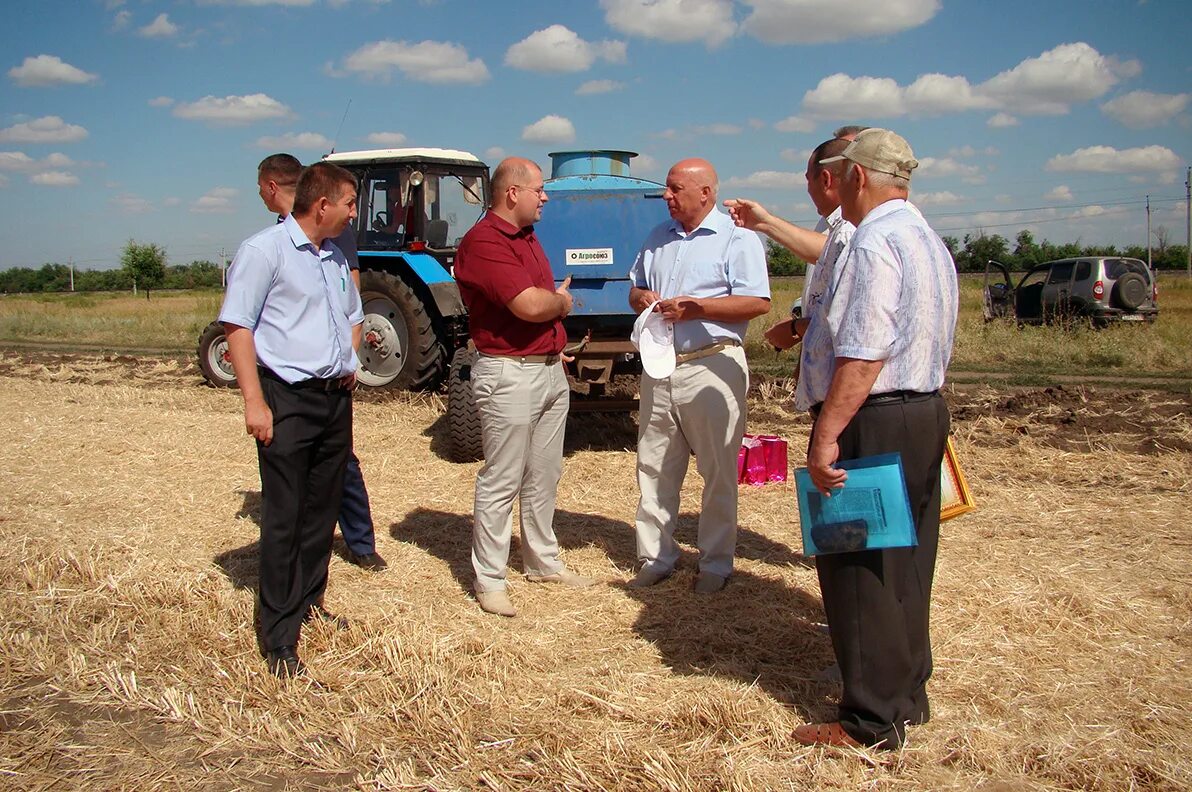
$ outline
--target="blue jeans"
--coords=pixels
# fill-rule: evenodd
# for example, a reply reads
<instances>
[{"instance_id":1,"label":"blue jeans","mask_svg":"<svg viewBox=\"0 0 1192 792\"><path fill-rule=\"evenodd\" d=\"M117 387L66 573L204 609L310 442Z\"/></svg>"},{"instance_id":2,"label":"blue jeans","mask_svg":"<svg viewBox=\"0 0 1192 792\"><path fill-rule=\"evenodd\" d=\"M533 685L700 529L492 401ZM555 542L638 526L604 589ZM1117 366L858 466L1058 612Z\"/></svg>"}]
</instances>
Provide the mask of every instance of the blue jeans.
<instances>
[{"instance_id":1,"label":"blue jeans","mask_svg":"<svg viewBox=\"0 0 1192 792\"><path fill-rule=\"evenodd\" d=\"M343 494L338 519L340 529L348 549L356 555L367 555L375 552L375 533L368 496L358 458L353 450L349 453L343 483Z\"/></svg>"}]
</instances>

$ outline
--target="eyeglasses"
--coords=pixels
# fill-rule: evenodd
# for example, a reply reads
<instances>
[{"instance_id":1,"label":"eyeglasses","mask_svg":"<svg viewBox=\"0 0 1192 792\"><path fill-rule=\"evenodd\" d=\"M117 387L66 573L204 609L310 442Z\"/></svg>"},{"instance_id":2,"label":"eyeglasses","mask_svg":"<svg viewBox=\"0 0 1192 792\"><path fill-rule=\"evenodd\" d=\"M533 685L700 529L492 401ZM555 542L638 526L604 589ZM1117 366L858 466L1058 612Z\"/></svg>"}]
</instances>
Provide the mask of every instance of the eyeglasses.
<instances>
[{"instance_id":1,"label":"eyeglasses","mask_svg":"<svg viewBox=\"0 0 1192 792\"><path fill-rule=\"evenodd\" d=\"M546 195L545 187L532 187L524 185L513 184L509 187L528 190L537 193L540 197Z\"/></svg>"}]
</instances>

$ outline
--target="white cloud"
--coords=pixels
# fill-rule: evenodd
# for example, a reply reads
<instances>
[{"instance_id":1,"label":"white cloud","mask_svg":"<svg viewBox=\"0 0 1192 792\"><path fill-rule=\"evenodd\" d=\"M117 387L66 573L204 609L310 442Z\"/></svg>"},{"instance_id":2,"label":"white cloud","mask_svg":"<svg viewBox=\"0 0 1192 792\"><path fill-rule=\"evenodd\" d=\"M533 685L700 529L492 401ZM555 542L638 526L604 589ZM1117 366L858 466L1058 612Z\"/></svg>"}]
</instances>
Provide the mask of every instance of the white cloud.
<instances>
[{"instance_id":1,"label":"white cloud","mask_svg":"<svg viewBox=\"0 0 1192 792\"><path fill-rule=\"evenodd\" d=\"M4 170L24 172L34 172L70 168L77 164L67 155L58 152L52 153L41 160L35 160L22 152L12 151L0 152L0 170Z\"/></svg>"},{"instance_id":2,"label":"white cloud","mask_svg":"<svg viewBox=\"0 0 1192 792\"><path fill-rule=\"evenodd\" d=\"M1187 93L1173 94L1162 94L1139 90L1117 97L1101 105L1102 112L1130 128L1147 128L1164 124L1185 110L1192 95Z\"/></svg>"},{"instance_id":3,"label":"white cloud","mask_svg":"<svg viewBox=\"0 0 1192 792\"><path fill-rule=\"evenodd\" d=\"M77 177L70 173L61 171L45 171L47 172L37 173L30 176L30 182L43 186L60 187L77 185L79 181Z\"/></svg>"},{"instance_id":4,"label":"white cloud","mask_svg":"<svg viewBox=\"0 0 1192 792\"><path fill-rule=\"evenodd\" d=\"M966 164L949 157L940 158L922 157L919 161L919 166L914 172L914 177L958 177L969 183L981 183L983 179L979 166Z\"/></svg>"},{"instance_id":5,"label":"white cloud","mask_svg":"<svg viewBox=\"0 0 1192 792\"><path fill-rule=\"evenodd\" d=\"M747 122L751 129L759 130L763 129L767 126L766 122L758 118L749 118Z\"/></svg>"},{"instance_id":6,"label":"white cloud","mask_svg":"<svg viewBox=\"0 0 1192 792\"><path fill-rule=\"evenodd\" d=\"M221 98L209 95L190 103L180 103L173 109L173 115L180 118L205 122L214 125L231 125L248 124L269 119L284 119L292 116L290 108L265 94L258 93L244 96L228 96Z\"/></svg>"},{"instance_id":7,"label":"white cloud","mask_svg":"<svg viewBox=\"0 0 1192 792\"><path fill-rule=\"evenodd\" d=\"M484 155L485 161L491 165L496 163L505 158L506 150L499 146L492 146L485 150Z\"/></svg>"},{"instance_id":8,"label":"white cloud","mask_svg":"<svg viewBox=\"0 0 1192 792\"><path fill-rule=\"evenodd\" d=\"M399 132L377 132L367 135L365 139L368 143L385 148L392 148L399 147L406 143L407 139L405 135Z\"/></svg>"},{"instance_id":9,"label":"white cloud","mask_svg":"<svg viewBox=\"0 0 1192 792\"><path fill-rule=\"evenodd\" d=\"M774 129L781 132L811 133L815 128L815 122L797 115L793 115L774 123Z\"/></svg>"},{"instance_id":10,"label":"white cloud","mask_svg":"<svg viewBox=\"0 0 1192 792\"><path fill-rule=\"evenodd\" d=\"M966 78L959 76L949 76L941 74L927 74L919 76L903 93L908 112L926 115L936 115L967 110L992 108L996 105L992 99L977 94Z\"/></svg>"},{"instance_id":11,"label":"white cloud","mask_svg":"<svg viewBox=\"0 0 1192 792\"><path fill-rule=\"evenodd\" d=\"M257 147L264 149L289 151L294 150L312 150L325 152L329 151L333 146L332 142L322 134L311 132L302 132L300 133L288 133L278 136L264 136L257 139L256 143Z\"/></svg>"},{"instance_id":12,"label":"white cloud","mask_svg":"<svg viewBox=\"0 0 1192 792\"><path fill-rule=\"evenodd\" d=\"M234 188L219 187L211 190L192 203L190 211L194 213L208 213L212 214L229 213L234 211L233 199L238 195L238 191Z\"/></svg>"},{"instance_id":13,"label":"white cloud","mask_svg":"<svg viewBox=\"0 0 1192 792\"><path fill-rule=\"evenodd\" d=\"M954 205L963 202L967 198L948 191L942 191L940 192L916 192L910 197L915 205L922 207Z\"/></svg>"},{"instance_id":14,"label":"white cloud","mask_svg":"<svg viewBox=\"0 0 1192 792\"><path fill-rule=\"evenodd\" d=\"M151 212L153 208L149 201L137 195L128 193L121 193L109 199L109 204L115 209L121 213L127 215L134 215L145 214Z\"/></svg>"},{"instance_id":15,"label":"white cloud","mask_svg":"<svg viewBox=\"0 0 1192 792\"><path fill-rule=\"evenodd\" d=\"M792 162L805 165L811 157L813 149L803 149L785 148L780 153L780 158Z\"/></svg>"},{"instance_id":16,"label":"white cloud","mask_svg":"<svg viewBox=\"0 0 1192 792\"><path fill-rule=\"evenodd\" d=\"M922 25L933 17L940 8L940 0L851 0L844 10L838 0L744 0L753 10L741 25L743 30L768 44L803 44L836 42L850 39L889 35Z\"/></svg>"},{"instance_id":17,"label":"white cloud","mask_svg":"<svg viewBox=\"0 0 1192 792\"><path fill-rule=\"evenodd\" d=\"M1183 163L1179 156L1166 147L1155 145L1119 150L1109 146L1094 146L1079 149L1070 154L1055 156L1047 162L1046 169L1050 171L1073 171L1107 173L1129 173L1137 171L1171 171L1182 168Z\"/></svg>"},{"instance_id":18,"label":"white cloud","mask_svg":"<svg viewBox=\"0 0 1192 792\"><path fill-rule=\"evenodd\" d=\"M987 123L993 127L1013 126L1019 122L1009 113L1057 115L1067 113L1071 105L1100 97L1120 80L1137 72L1139 67L1136 61L1123 62L1103 55L1086 43L1060 45L1034 58L1030 58L984 82L974 86L965 77L940 74L922 74L908 86L900 86L893 78L865 76L853 77L840 72L821 79L817 86L804 94L802 108L804 116L820 119L901 117L908 114L933 115L974 110L1000 110Z\"/></svg>"},{"instance_id":19,"label":"white cloud","mask_svg":"<svg viewBox=\"0 0 1192 792\"><path fill-rule=\"evenodd\" d=\"M731 177L725 183L726 188L785 189L806 186L805 174L801 172L786 172L767 170L755 172L746 177Z\"/></svg>"},{"instance_id":20,"label":"white cloud","mask_svg":"<svg viewBox=\"0 0 1192 792\"><path fill-rule=\"evenodd\" d=\"M637 154L639 155L631 160L631 171L633 174L646 173L660 173L660 165L655 158L647 154Z\"/></svg>"},{"instance_id":21,"label":"white cloud","mask_svg":"<svg viewBox=\"0 0 1192 792\"><path fill-rule=\"evenodd\" d=\"M575 92L576 95L587 95L600 94L618 91L624 88L624 84L613 80L605 79L593 80L585 82L578 87Z\"/></svg>"},{"instance_id":22,"label":"white cloud","mask_svg":"<svg viewBox=\"0 0 1192 792\"><path fill-rule=\"evenodd\" d=\"M167 197L162 201L162 205L166 207L170 207L177 206L181 204L181 199L177 197Z\"/></svg>"},{"instance_id":23,"label":"white cloud","mask_svg":"<svg viewBox=\"0 0 1192 792\"><path fill-rule=\"evenodd\" d=\"M1106 213L1107 210L1103 207L1098 205L1081 207L1075 214L1076 218L1096 217Z\"/></svg>"},{"instance_id":24,"label":"white cloud","mask_svg":"<svg viewBox=\"0 0 1192 792\"><path fill-rule=\"evenodd\" d=\"M905 115L903 92L895 80L888 78L863 77L853 78L842 73L837 73L821 79L816 88L806 92L803 98L803 110L809 116L815 118L881 118Z\"/></svg>"},{"instance_id":25,"label":"white cloud","mask_svg":"<svg viewBox=\"0 0 1192 792\"><path fill-rule=\"evenodd\" d=\"M566 26L555 24L533 33L508 48L504 61L506 65L519 69L540 72L578 72L588 70L598 58L613 63L623 63L626 58L626 43L618 41L587 42Z\"/></svg>"},{"instance_id":26,"label":"white cloud","mask_svg":"<svg viewBox=\"0 0 1192 792\"><path fill-rule=\"evenodd\" d=\"M99 81L98 75L86 72L62 61L56 56L42 54L34 57L26 57L21 66L10 69L8 75L18 85L25 87L41 87L57 85L83 85Z\"/></svg>"},{"instance_id":27,"label":"white cloud","mask_svg":"<svg viewBox=\"0 0 1192 792\"><path fill-rule=\"evenodd\" d=\"M741 126L727 123L714 123L714 124L698 126L694 127L692 131L698 135L730 136L740 134L743 130Z\"/></svg>"},{"instance_id":28,"label":"white cloud","mask_svg":"<svg viewBox=\"0 0 1192 792\"><path fill-rule=\"evenodd\" d=\"M345 58L342 69L369 79L388 80L394 67L411 80L431 83L456 83L479 84L490 80L490 74L483 60L469 58L466 48L457 44L427 40L412 44L405 41L386 40L366 44Z\"/></svg>"},{"instance_id":29,"label":"white cloud","mask_svg":"<svg viewBox=\"0 0 1192 792\"><path fill-rule=\"evenodd\" d=\"M1058 185L1043 196L1044 200L1063 201L1072 201L1074 197L1069 187L1065 185Z\"/></svg>"},{"instance_id":30,"label":"white cloud","mask_svg":"<svg viewBox=\"0 0 1192 792\"><path fill-rule=\"evenodd\" d=\"M733 18L733 0L601 0L601 6L605 11L606 22L613 28L626 34L672 42L684 42L703 41L710 47L718 46L735 34L737 26Z\"/></svg>"},{"instance_id":31,"label":"white cloud","mask_svg":"<svg viewBox=\"0 0 1192 792\"><path fill-rule=\"evenodd\" d=\"M161 13L149 24L138 29L138 35L148 38L167 38L176 35L179 31L179 27L170 22L166 13Z\"/></svg>"},{"instance_id":32,"label":"white cloud","mask_svg":"<svg viewBox=\"0 0 1192 792\"><path fill-rule=\"evenodd\" d=\"M521 138L527 142L548 143L552 144L573 142L576 135L574 127L571 121L564 117L551 114L524 128Z\"/></svg>"},{"instance_id":33,"label":"white cloud","mask_svg":"<svg viewBox=\"0 0 1192 792\"><path fill-rule=\"evenodd\" d=\"M1094 99L1104 94L1122 78L1134 76L1139 67L1136 61L1120 62L1113 58L1104 56L1084 42L1059 45L1035 58L1026 59L1013 68L1002 72L979 86L983 94L996 100L1003 109L1020 113L1058 115L1067 113L1070 105Z\"/></svg>"},{"instance_id":34,"label":"white cloud","mask_svg":"<svg viewBox=\"0 0 1192 792\"><path fill-rule=\"evenodd\" d=\"M148 101L148 105L152 107L168 107L174 105L174 99L167 96L158 96Z\"/></svg>"},{"instance_id":35,"label":"white cloud","mask_svg":"<svg viewBox=\"0 0 1192 792\"><path fill-rule=\"evenodd\" d=\"M34 120L13 125L0 131L0 142L33 143L58 143L77 142L86 138L89 134L84 127L66 123L59 116L45 116Z\"/></svg>"},{"instance_id":36,"label":"white cloud","mask_svg":"<svg viewBox=\"0 0 1192 792\"><path fill-rule=\"evenodd\" d=\"M125 10L121 10L113 18L112 30L118 31L127 28L131 20L131 12Z\"/></svg>"}]
</instances>

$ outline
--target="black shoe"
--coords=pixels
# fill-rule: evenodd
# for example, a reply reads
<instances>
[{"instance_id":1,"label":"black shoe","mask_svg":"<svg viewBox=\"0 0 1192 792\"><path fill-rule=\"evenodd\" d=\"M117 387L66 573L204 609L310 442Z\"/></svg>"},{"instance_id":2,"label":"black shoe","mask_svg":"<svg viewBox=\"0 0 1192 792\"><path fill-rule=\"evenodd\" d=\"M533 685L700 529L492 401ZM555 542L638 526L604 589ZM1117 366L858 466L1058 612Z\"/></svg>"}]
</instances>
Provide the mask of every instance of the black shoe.
<instances>
[{"instance_id":1,"label":"black shoe","mask_svg":"<svg viewBox=\"0 0 1192 792\"><path fill-rule=\"evenodd\" d=\"M267 661L269 670L275 675L284 679L292 678L304 674L306 670L296 652L296 647L291 645L277 648L267 652Z\"/></svg>"},{"instance_id":2,"label":"black shoe","mask_svg":"<svg viewBox=\"0 0 1192 792\"><path fill-rule=\"evenodd\" d=\"M346 617L340 616L327 611L322 605L316 604L309 608L303 620L304 623L318 620L328 624L338 630L347 630L349 627L349 622Z\"/></svg>"},{"instance_id":3,"label":"black shoe","mask_svg":"<svg viewBox=\"0 0 1192 792\"><path fill-rule=\"evenodd\" d=\"M376 551L366 554L359 554L349 552L348 557L348 562L368 571L378 572L387 569L388 564Z\"/></svg>"}]
</instances>

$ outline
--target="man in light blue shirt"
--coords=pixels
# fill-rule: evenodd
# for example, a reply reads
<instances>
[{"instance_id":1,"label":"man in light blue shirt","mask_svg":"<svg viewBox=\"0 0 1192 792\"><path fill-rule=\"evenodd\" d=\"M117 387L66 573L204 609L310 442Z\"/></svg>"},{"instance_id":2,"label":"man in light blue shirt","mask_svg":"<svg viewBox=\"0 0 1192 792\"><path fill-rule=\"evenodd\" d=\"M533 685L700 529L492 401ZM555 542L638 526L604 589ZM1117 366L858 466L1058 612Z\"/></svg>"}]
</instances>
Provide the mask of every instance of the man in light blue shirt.
<instances>
[{"instance_id":1,"label":"man in light blue shirt","mask_svg":"<svg viewBox=\"0 0 1192 792\"><path fill-rule=\"evenodd\" d=\"M857 227L848 249L834 266L812 325L829 333L833 360L825 376L804 371L815 420L806 463L813 482L825 494L844 485L847 475L836 462L899 452L917 540L916 546L819 555L815 563L843 688L836 721L798 727L793 736L799 743L898 748L904 742L906 725L925 723L930 716L926 685L932 670L929 624L930 597L939 538L940 469L949 427L948 409L939 393L951 354L958 306L956 266L940 238L907 202L911 173L918 165L906 140L886 129L867 129L840 154L819 162L844 164L840 194L843 217Z\"/></svg>"},{"instance_id":2,"label":"man in light blue shirt","mask_svg":"<svg viewBox=\"0 0 1192 792\"><path fill-rule=\"evenodd\" d=\"M226 328L229 353L244 402L246 432L256 438L262 487L259 563L260 637L271 672L289 678L305 671L295 651L302 622L314 617L344 625L323 609L332 535L340 506L344 472L351 447L352 390L358 364L355 349L359 342L364 313L344 255L332 241L356 215L356 179L350 172L326 162L304 169L298 183L292 213L283 221L249 238L240 247L230 269L227 291L219 319Z\"/></svg>"},{"instance_id":3,"label":"man in light blue shirt","mask_svg":"<svg viewBox=\"0 0 1192 792\"><path fill-rule=\"evenodd\" d=\"M651 586L671 576L680 553L673 536L679 509L679 493L693 451L704 483L698 538L700 561L694 588L703 594L722 590L732 570L737 528L737 459L745 424L748 371L743 346L749 320L769 312L770 294L763 244L755 233L736 227L730 218L716 208L717 178L710 162L691 158L675 164L668 173L664 197L673 220L657 226L646 239L630 271L630 306L640 313L652 305L673 323L677 367L665 380L642 374L637 469L640 498L635 522L640 568L630 587Z\"/></svg>"}]
</instances>

